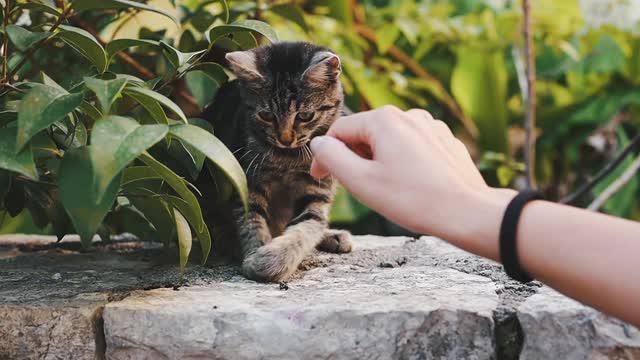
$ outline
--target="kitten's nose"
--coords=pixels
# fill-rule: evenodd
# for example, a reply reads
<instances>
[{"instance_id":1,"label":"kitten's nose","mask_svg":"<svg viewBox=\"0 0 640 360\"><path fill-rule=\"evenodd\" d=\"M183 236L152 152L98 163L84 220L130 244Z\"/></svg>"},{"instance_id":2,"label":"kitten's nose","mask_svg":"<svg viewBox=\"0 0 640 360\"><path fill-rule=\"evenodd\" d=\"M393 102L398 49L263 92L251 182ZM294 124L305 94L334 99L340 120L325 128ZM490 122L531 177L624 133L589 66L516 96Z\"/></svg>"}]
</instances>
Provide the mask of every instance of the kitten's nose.
<instances>
[{"instance_id":1,"label":"kitten's nose","mask_svg":"<svg viewBox=\"0 0 640 360\"><path fill-rule=\"evenodd\" d=\"M294 142L295 138L295 137L294 133L290 132L285 132L281 134L279 138L281 144L285 146L289 146Z\"/></svg>"}]
</instances>

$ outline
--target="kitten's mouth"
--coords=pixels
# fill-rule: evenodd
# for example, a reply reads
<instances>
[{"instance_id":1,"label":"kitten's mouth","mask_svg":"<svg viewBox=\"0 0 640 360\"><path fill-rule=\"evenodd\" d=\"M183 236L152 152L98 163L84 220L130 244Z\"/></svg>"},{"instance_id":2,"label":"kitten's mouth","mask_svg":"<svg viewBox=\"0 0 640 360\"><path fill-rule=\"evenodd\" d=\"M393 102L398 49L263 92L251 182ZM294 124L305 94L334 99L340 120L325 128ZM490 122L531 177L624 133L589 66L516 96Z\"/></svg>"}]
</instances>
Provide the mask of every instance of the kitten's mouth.
<instances>
[{"instance_id":1,"label":"kitten's mouth","mask_svg":"<svg viewBox=\"0 0 640 360\"><path fill-rule=\"evenodd\" d=\"M273 146L274 146L282 150L299 150L309 143L309 140L303 140L305 141L298 142L294 144L288 145L284 145L276 141L272 142Z\"/></svg>"}]
</instances>

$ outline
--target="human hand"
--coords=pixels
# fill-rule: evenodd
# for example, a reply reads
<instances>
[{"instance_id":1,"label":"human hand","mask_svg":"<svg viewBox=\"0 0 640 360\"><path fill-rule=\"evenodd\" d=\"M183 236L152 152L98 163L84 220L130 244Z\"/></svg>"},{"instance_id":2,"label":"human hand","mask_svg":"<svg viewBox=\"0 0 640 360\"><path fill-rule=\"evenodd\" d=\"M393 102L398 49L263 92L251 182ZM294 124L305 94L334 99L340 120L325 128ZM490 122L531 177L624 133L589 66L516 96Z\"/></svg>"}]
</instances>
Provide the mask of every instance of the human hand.
<instances>
[{"instance_id":1,"label":"human hand","mask_svg":"<svg viewBox=\"0 0 640 360\"><path fill-rule=\"evenodd\" d=\"M498 190L488 187L473 162L464 144L454 137L450 130L442 121L436 120L426 111L416 109L404 112L390 105L379 109L347 116L336 121L325 136L313 139L311 147L315 157L310 172L315 177L335 176L360 200L395 222L412 230L442 237L462 247L488 257L496 258L498 235L502 212L515 192L508 190Z\"/></svg>"}]
</instances>

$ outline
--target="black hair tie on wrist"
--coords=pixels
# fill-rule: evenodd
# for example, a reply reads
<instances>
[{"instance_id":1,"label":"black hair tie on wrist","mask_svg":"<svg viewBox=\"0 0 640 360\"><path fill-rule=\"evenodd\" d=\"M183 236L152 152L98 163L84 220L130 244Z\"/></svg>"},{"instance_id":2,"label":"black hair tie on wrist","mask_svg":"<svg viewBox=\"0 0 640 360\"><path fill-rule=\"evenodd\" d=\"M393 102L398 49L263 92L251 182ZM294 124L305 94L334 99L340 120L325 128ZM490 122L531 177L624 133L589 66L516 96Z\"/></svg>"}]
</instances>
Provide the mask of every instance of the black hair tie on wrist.
<instances>
[{"instance_id":1,"label":"black hair tie on wrist","mask_svg":"<svg viewBox=\"0 0 640 360\"><path fill-rule=\"evenodd\" d=\"M504 269L508 276L516 280L524 283L532 281L533 277L524 270L521 266L518 258L517 247L517 232L519 220L523 209L530 201L543 199L542 193L535 190L526 190L521 192L511 200L505 211L500 230L500 256Z\"/></svg>"}]
</instances>

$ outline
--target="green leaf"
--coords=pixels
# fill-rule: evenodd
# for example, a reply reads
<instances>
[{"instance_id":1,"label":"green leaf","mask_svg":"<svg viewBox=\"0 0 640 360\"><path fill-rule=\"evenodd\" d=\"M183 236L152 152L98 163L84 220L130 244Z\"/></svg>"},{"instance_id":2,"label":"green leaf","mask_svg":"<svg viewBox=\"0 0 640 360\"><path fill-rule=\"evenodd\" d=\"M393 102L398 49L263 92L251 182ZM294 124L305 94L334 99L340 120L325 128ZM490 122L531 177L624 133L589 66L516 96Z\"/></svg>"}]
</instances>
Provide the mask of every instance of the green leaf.
<instances>
[{"instance_id":1,"label":"green leaf","mask_svg":"<svg viewBox=\"0 0 640 360\"><path fill-rule=\"evenodd\" d=\"M192 68L185 76L188 88L196 99L201 107L205 107L214 98L221 86L225 84L228 80L228 77L223 67L215 63L200 63Z\"/></svg>"},{"instance_id":2,"label":"green leaf","mask_svg":"<svg viewBox=\"0 0 640 360\"><path fill-rule=\"evenodd\" d=\"M124 39L117 39L110 42L106 45L105 49L107 53L107 56L110 62L117 53L126 49L134 47L145 46L160 46L160 43L158 41L143 39L130 39L126 38Z\"/></svg>"},{"instance_id":3,"label":"green leaf","mask_svg":"<svg viewBox=\"0 0 640 360\"><path fill-rule=\"evenodd\" d=\"M338 186L330 215L330 223L349 224L354 223L359 221L372 212L370 209L361 203L350 194L348 192L343 186Z\"/></svg>"},{"instance_id":4,"label":"green leaf","mask_svg":"<svg viewBox=\"0 0 640 360\"><path fill-rule=\"evenodd\" d=\"M104 194L112 179L116 176L129 164L149 148L164 138L169 128L165 125L140 125L132 119L116 116L110 116L96 123L92 131L91 156L94 166L95 176L93 189L97 201L101 201Z\"/></svg>"},{"instance_id":5,"label":"green leaf","mask_svg":"<svg viewBox=\"0 0 640 360\"><path fill-rule=\"evenodd\" d=\"M304 17L304 12L299 6L291 4L282 4L278 5L272 6L269 10L282 17L287 20L291 21L301 27L304 31L308 31L308 27Z\"/></svg>"},{"instance_id":6,"label":"green leaf","mask_svg":"<svg viewBox=\"0 0 640 360\"><path fill-rule=\"evenodd\" d=\"M205 130L196 126L190 125L174 125L170 127L170 133L184 142L192 146L196 149L201 152L219 168L221 169L232 182L242 201L246 209L248 209L248 199L247 180L244 171L230 150L218 139L213 135Z\"/></svg>"},{"instance_id":7,"label":"green leaf","mask_svg":"<svg viewBox=\"0 0 640 360\"><path fill-rule=\"evenodd\" d=\"M17 120L18 114L16 111L11 110L7 110L5 111L0 111L0 128L4 127L8 124Z\"/></svg>"},{"instance_id":8,"label":"green leaf","mask_svg":"<svg viewBox=\"0 0 640 360\"><path fill-rule=\"evenodd\" d=\"M45 85L55 88L67 94L67 90L65 89L54 80L50 77L45 72L41 71L39 74L41 82Z\"/></svg>"},{"instance_id":9,"label":"green leaf","mask_svg":"<svg viewBox=\"0 0 640 360\"><path fill-rule=\"evenodd\" d=\"M400 34L400 30L399 27L392 23L387 23L380 28L380 29L376 31L377 45L378 50L381 54L385 54L391 46L393 46L395 42L398 38Z\"/></svg>"},{"instance_id":10,"label":"green leaf","mask_svg":"<svg viewBox=\"0 0 640 360\"><path fill-rule=\"evenodd\" d=\"M71 3L76 12L81 12L87 10L121 9L136 9L149 11L164 15L169 18L177 24L178 24L178 20L171 14L163 10L139 2L124 0L73 0Z\"/></svg>"},{"instance_id":11,"label":"green leaf","mask_svg":"<svg viewBox=\"0 0 640 360\"><path fill-rule=\"evenodd\" d=\"M178 105L165 96L161 94L151 90L144 88L132 86L125 87L124 93L130 96L139 101L139 99L143 98L147 101L154 101L164 106L180 117L181 120L185 123L187 123L187 119L185 115ZM140 104L144 106L143 102Z\"/></svg>"},{"instance_id":12,"label":"green leaf","mask_svg":"<svg viewBox=\"0 0 640 360\"><path fill-rule=\"evenodd\" d=\"M20 151L36 133L46 128L55 122L63 118L82 103L83 93L70 94L62 89L44 85L36 84L32 88L24 97L19 105L18 124L18 130L16 144L16 151Z\"/></svg>"},{"instance_id":13,"label":"green leaf","mask_svg":"<svg viewBox=\"0 0 640 360\"><path fill-rule=\"evenodd\" d=\"M108 114L114 101L119 97L127 82L126 79L118 78L111 80L103 80L89 77L85 77L84 80L86 87L93 91L96 95L101 105L104 114Z\"/></svg>"},{"instance_id":14,"label":"green leaf","mask_svg":"<svg viewBox=\"0 0 640 360\"><path fill-rule=\"evenodd\" d=\"M351 28L353 21L353 13L350 2L342 0L328 0L328 4L330 11L330 15L344 24L346 28Z\"/></svg>"},{"instance_id":15,"label":"green leaf","mask_svg":"<svg viewBox=\"0 0 640 360\"><path fill-rule=\"evenodd\" d=\"M192 179L196 180L199 176L205 163L206 156L192 146L181 141L172 141L168 149L169 154L183 165ZM205 120L197 118L188 119L190 124L200 127L213 134L213 128L211 124Z\"/></svg>"},{"instance_id":16,"label":"green leaf","mask_svg":"<svg viewBox=\"0 0 640 360\"><path fill-rule=\"evenodd\" d=\"M17 4L11 13L13 14L21 10L25 10L48 13L57 17L63 15L56 8L48 5L36 2L29 2Z\"/></svg>"},{"instance_id":17,"label":"green leaf","mask_svg":"<svg viewBox=\"0 0 640 360\"><path fill-rule=\"evenodd\" d=\"M131 166L124 169L123 173L122 184L123 188L126 185L137 181L149 179L157 179L161 178L155 170L148 166Z\"/></svg>"},{"instance_id":18,"label":"green leaf","mask_svg":"<svg viewBox=\"0 0 640 360\"><path fill-rule=\"evenodd\" d=\"M212 243L209 231L206 224L198 229L198 224L199 220L196 215L191 209L185 201L174 196L167 195L162 197L172 206L180 211L185 216L187 220L196 231L196 235L201 244L202 256L202 264L204 265L210 253Z\"/></svg>"},{"instance_id":19,"label":"green leaf","mask_svg":"<svg viewBox=\"0 0 640 360\"><path fill-rule=\"evenodd\" d=\"M26 51L36 44L52 35L50 32L32 32L20 26L14 25L7 25L6 32L11 42L16 48L22 52Z\"/></svg>"},{"instance_id":20,"label":"green leaf","mask_svg":"<svg viewBox=\"0 0 640 360\"><path fill-rule=\"evenodd\" d=\"M172 211L169 208L166 202L159 196L142 197L134 196L129 198L129 199L136 209L137 208L154 227L156 231L156 237L166 245L172 240L175 232L174 220Z\"/></svg>"},{"instance_id":21,"label":"green leaf","mask_svg":"<svg viewBox=\"0 0 640 360\"><path fill-rule=\"evenodd\" d=\"M186 53L182 52L170 45L163 41L160 41L160 44L163 49L166 56L173 66L180 71L182 67L186 64L190 62L197 56L202 54L207 51L206 49L199 51Z\"/></svg>"},{"instance_id":22,"label":"green leaf","mask_svg":"<svg viewBox=\"0 0 640 360\"><path fill-rule=\"evenodd\" d=\"M26 146L25 149L16 155L15 151L16 147L15 139L16 139L16 127L9 127L7 128L0 128L0 168L16 172L26 176L32 179L38 179L38 174L35 165L31 148L31 146Z\"/></svg>"},{"instance_id":23,"label":"green leaf","mask_svg":"<svg viewBox=\"0 0 640 360\"><path fill-rule=\"evenodd\" d=\"M390 90L391 84L389 78L381 76L381 74L372 72L361 63L351 62L345 62L342 64L345 72L354 83L356 87L361 94L374 109L388 104L392 104L404 109L408 108L407 103L394 92Z\"/></svg>"},{"instance_id":24,"label":"green leaf","mask_svg":"<svg viewBox=\"0 0 640 360\"><path fill-rule=\"evenodd\" d=\"M212 45L220 38L227 35L238 32L246 32L248 31L257 33L263 35L272 42L278 42L278 36L270 25L261 21L255 20L239 20L229 24L216 26L209 30L206 35L209 41Z\"/></svg>"},{"instance_id":25,"label":"green leaf","mask_svg":"<svg viewBox=\"0 0 640 360\"><path fill-rule=\"evenodd\" d=\"M516 172L512 167L505 165L500 165L496 171L497 176L501 186L504 187L508 187L516 174Z\"/></svg>"},{"instance_id":26,"label":"green leaf","mask_svg":"<svg viewBox=\"0 0 640 360\"><path fill-rule=\"evenodd\" d=\"M95 172L89 147L76 148L66 152L61 164L59 173L60 199L82 241L83 246L89 246L96 231L111 208L116 198L120 183L120 176L115 176L107 187L101 201L97 200L97 194L94 190Z\"/></svg>"},{"instance_id":27,"label":"green leaf","mask_svg":"<svg viewBox=\"0 0 640 360\"><path fill-rule=\"evenodd\" d=\"M592 52L584 59L582 65L585 72L602 73L608 73L620 70L625 66L625 54L614 38L610 35L605 33L599 38L598 42Z\"/></svg>"},{"instance_id":28,"label":"green leaf","mask_svg":"<svg viewBox=\"0 0 640 360\"><path fill-rule=\"evenodd\" d=\"M136 101L149 113L156 123L163 124L169 124L168 118L164 110L158 101L148 96L133 92L127 92L126 95L132 98Z\"/></svg>"},{"instance_id":29,"label":"green leaf","mask_svg":"<svg viewBox=\"0 0 640 360\"><path fill-rule=\"evenodd\" d=\"M222 9L224 14L224 22L227 23L229 22L230 13L230 9L227 0L208 0L200 2L197 8L193 13L194 15L189 17L193 26L197 28L201 33L204 29L198 27L196 24L200 25L201 21L196 20L200 17L205 17L203 16L212 17L212 16L206 8L209 5L218 2L222 5ZM208 25L205 26L208 27Z\"/></svg>"},{"instance_id":30,"label":"green leaf","mask_svg":"<svg viewBox=\"0 0 640 360\"><path fill-rule=\"evenodd\" d=\"M463 111L475 121L480 132L480 144L482 149L498 152L508 153L508 147L507 134L509 118L507 110L508 75L503 50L484 49L471 46L457 48L457 63L452 74L451 85L452 92Z\"/></svg>"},{"instance_id":31,"label":"green leaf","mask_svg":"<svg viewBox=\"0 0 640 360\"><path fill-rule=\"evenodd\" d=\"M199 219L200 223L195 227L196 231L202 231L202 229L205 225L201 209L198 200L188 187L186 181L166 166L158 161L146 152L139 157L139 159L156 171L166 182L182 199L186 201L189 207L194 214L194 218Z\"/></svg>"},{"instance_id":32,"label":"green leaf","mask_svg":"<svg viewBox=\"0 0 640 360\"><path fill-rule=\"evenodd\" d=\"M192 245L192 237L191 230L186 220L182 214L177 210L173 209L176 227L178 238L180 258L180 270L182 274L185 271Z\"/></svg>"},{"instance_id":33,"label":"green leaf","mask_svg":"<svg viewBox=\"0 0 640 360\"><path fill-rule=\"evenodd\" d=\"M622 217L629 216L635 202L638 198L636 195L640 186L640 179L635 175L631 180L608 199L603 208L607 213L615 216ZM635 160L633 156L628 156L616 169L593 189L593 194L595 198L599 195L626 172L633 164ZM628 145L630 141L623 128L618 128L618 138L620 149L624 148Z\"/></svg>"},{"instance_id":34,"label":"green leaf","mask_svg":"<svg viewBox=\"0 0 640 360\"><path fill-rule=\"evenodd\" d=\"M86 101L84 101L80 104L79 109L80 111L85 114L94 121L96 121L102 118L103 114L93 105Z\"/></svg>"},{"instance_id":35,"label":"green leaf","mask_svg":"<svg viewBox=\"0 0 640 360\"><path fill-rule=\"evenodd\" d=\"M94 64L100 73L105 73L108 64L107 55L101 44L97 41L95 37L85 30L75 27L63 25L59 26L60 31L56 33L56 36L62 39Z\"/></svg>"}]
</instances>

